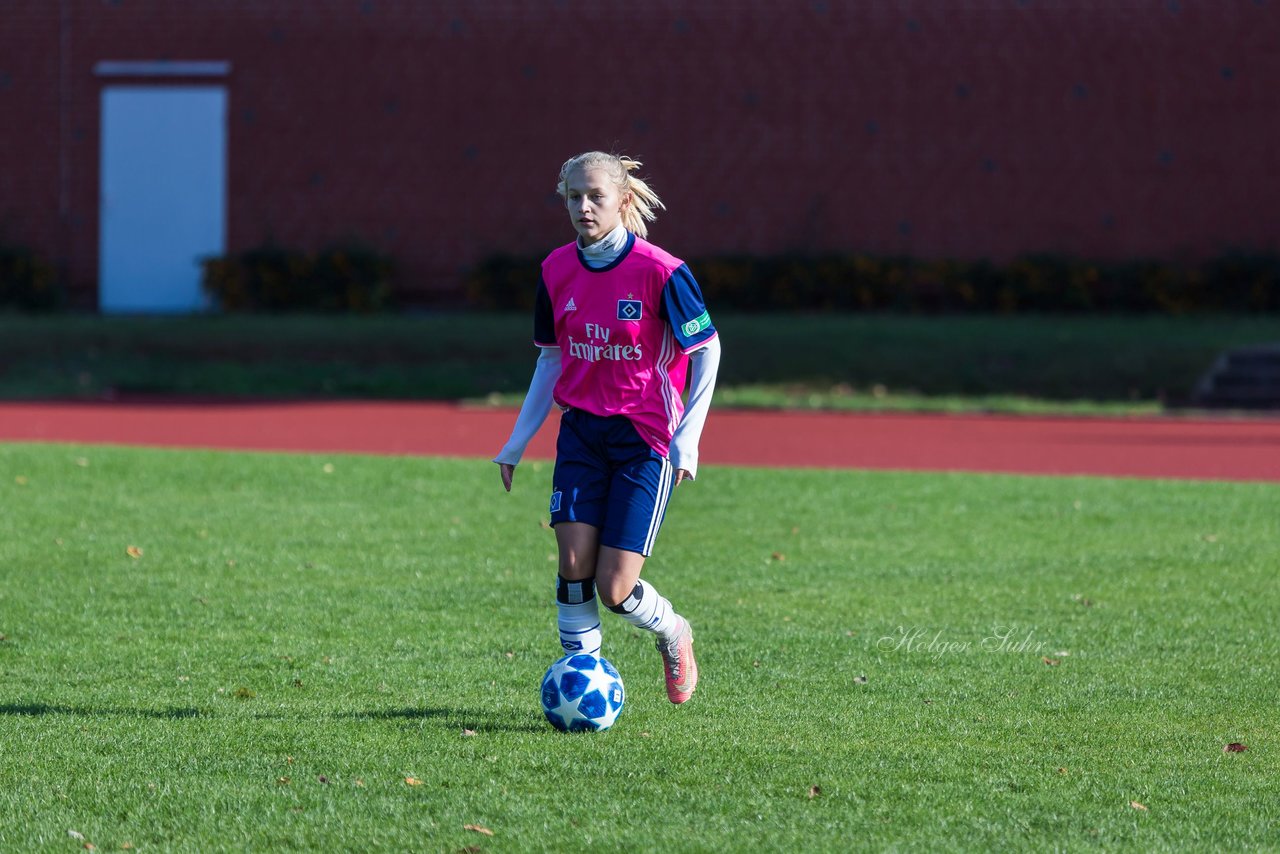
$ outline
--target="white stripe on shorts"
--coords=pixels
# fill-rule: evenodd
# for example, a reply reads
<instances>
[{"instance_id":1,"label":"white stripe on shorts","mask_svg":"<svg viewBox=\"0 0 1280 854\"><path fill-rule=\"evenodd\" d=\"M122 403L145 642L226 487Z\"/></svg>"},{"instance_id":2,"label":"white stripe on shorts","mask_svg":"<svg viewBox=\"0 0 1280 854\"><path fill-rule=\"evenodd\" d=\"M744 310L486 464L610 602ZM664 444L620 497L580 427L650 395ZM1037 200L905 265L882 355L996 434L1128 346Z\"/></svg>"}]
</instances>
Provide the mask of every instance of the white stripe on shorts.
<instances>
[{"instance_id":1,"label":"white stripe on shorts","mask_svg":"<svg viewBox=\"0 0 1280 854\"><path fill-rule=\"evenodd\" d=\"M661 474L659 480L658 493L645 542L643 553L646 557L651 553L665 510L671 491L671 483L673 476L673 470L669 459L663 457Z\"/></svg>"}]
</instances>

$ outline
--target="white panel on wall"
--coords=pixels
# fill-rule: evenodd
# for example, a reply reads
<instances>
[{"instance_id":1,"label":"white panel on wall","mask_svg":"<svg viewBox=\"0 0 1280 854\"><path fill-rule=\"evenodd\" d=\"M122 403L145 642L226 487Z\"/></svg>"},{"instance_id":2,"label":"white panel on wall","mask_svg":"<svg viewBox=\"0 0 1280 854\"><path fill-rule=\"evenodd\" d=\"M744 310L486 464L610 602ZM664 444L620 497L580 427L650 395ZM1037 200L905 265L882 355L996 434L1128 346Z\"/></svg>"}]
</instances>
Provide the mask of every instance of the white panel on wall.
<instances>
[{"instance_id":1,"label":"white panel on wall","mask_svg":"<svg viewBox=\"0 0 1280 854\"><path fill-rule=\"evenodd\" d=\"M209 305L199 286L199 260L205 255L222 254L225 246L226 166L226 89L221 86L109 86L102 92L99 289L99 306L104 313L182 313L205 310Z\"/></svg>"}]
</instances>

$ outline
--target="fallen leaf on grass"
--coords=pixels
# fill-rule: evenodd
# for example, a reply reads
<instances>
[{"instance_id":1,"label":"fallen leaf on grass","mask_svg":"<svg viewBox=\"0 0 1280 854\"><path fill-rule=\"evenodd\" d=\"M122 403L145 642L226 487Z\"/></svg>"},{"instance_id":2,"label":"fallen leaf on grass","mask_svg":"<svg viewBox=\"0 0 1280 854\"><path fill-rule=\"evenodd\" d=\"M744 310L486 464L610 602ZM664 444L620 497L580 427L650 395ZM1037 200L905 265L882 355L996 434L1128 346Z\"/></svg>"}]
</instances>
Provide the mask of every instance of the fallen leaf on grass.
<instances>
[{"instance_id":1,"label":"fallen leaf on grass","mask_svg":"<svg viewBox=\"0 0 1280 854\"><path fill-rule=\"evenodd\" d=\"M245 687L238 687L233 695L236 699L245 700L254 699L257 693Z\"/></svg>"},{"instance_id":2,"label":"fallen leaf on grass","mask_svg":"<svg viewBox=\"0 0 1280 854\"><path fill-rule=\"evenodd\" d=\"M85 842L82 846L84 850L92 851L96 850L96 846L90 842Z\"/></svg>"},{"instance_id":3,"label":"fallen leaf on grass","mask_svg":"<svg viewBox=\"0 0 1280 854\"><path fill-rule=\"evenodd\" d=\"M326 785L330 782L326 775L318 775L318 782L322 784L326 784Z\"/></svg>"},{"instance_id":4,"label":"fallen leaf on grass","mask_svg":"<svg viewBox=\"0 0 1280 854\"><path fill-rule=\"evenodd\" d=\"M463 829L466 830L479 833L490 837L494 836L494 832L490 829L482 825L470 824L466 824Z\"/></svg>"},{"instance_id":5,"label":"fallen leaf on grass","mask_svg":"<svg viewBox=\"0 0 1280 854\"><path fill-rule=\"evenodd\" d=\"M1144 811L1149 811L1146 806L1136 801L1131 801L1129 805L1135 810Z\"/></svg>"},{"instance_id":6,"label":"fallen leaf on grass","mask_svg":"<svg viewBox=\"0 0 1280 854\"><path fill-rule=\"evenodd\" d=\"M1063 775L1067 774L1067 769L1064 767L1060 767L1056 769L1058 774Z\"/></svg>"},{"instance_id":7,"label":"fallen leaf on grass","mask_svg":"<svg viewBox=\"0 0 1280 854\"><path fill-rule=\"evenodd\" d=\"M1233 742L1224 746L1223 751L1225 753L1235 753L1244 752L1247 748L1246 744Z\"/></svg>"},{"instance_id":8,"label":"fallen leaf on grass","mask_svg":"<svg viewBox=\"0 0 1280 854\"><path fill-rule=\"evenodd\" d=\"M423 785L423 781L414 777L410 776L406 776L404 779L406 784L410 786L419 786Z\"/></svg>"},{"instance_id":9,"label":"fallen leaf on grass","mask_svg":"<svg viewBox=\"0 0 1280 854\"><path fill-rule=\"evenodd\" d=\"M821 790L820 786L814 785L808 789L808 798L811 799L815 798L821 795Z\"/></svg>"},{"instance_id":10,"label":"fallen leaf on grass","mask_svg":"<svg viewBox=\"0 0 1280 854\"><path fill-rule=\"evenodd\" d=\"M121 850L134 850L134 845L130 842L125 842L121 844Z\"/></svg>"},{"instance_id":11,"label":"fallen leaf on grass","mask_svg":"<svg viewBox=\"0 0 1280 854\"><path fill-rule=\"evenodd\" d=\"M84 841L85 838L82 833L75 830L70 829L66 832L69 837L78 841Z\"/></svg>"},{"instance_id":12,"label":"fallen leaf on grass","mask_svg":"<svg viewBox=\"0 0 1280 854\"><path fill-rule=\"evenodd\" d=\"M24 486L28 484L28 478L20 475L15 477L15 483L20 486Z\"/></svg>"},{"instance_id":13,"label":"fallen leaf on grass","mask_svg":"<svg viewBox=\"0 0 1280 854\"><path fill-rule=\"evenodd\" d=\"M776 561L783 562L786 560L785 554L776 551L771 554L771 559Z\"/></svg>"},{"instance_id":14,"label":"fallen leaf on grass","mask_svg":"<svg viewBox=\"0 0 1280 854\"><path fill-rule=\"evenodd\" d=\"M131 545L126 548L126 554L130 557L135 559L140 558L143 554L143 550L139 547Z\"/></svg>"},{"instance_id":15,"label":"fallen leaf on grass","mask_svg":"<svg viewBox=\"0 0 1280 854\"><path fill-rule=\"evenodd\" d=\"M867 684L869 678L864 674L860 674L859 676L855 677L853 681L857 684Z\"/></svg>"},{"instance_id":16,"label":"fallen leaf on grass","mask_svg":"<svg viewBox=\"0 0 1280 854\"><path fill-rule=\"evenodd\" d=\"M277 778L277 785L289 785L291 781L291 778L287 776L282 776Z\"/></svg>"},{"instance_id":17,"label":"fallen leaf on grass","mask_svg":"<svg viewBox=\"0 0 1280 854\"><path fill-rule=\"evenodd\" d=\"M362 778L357 778L354 782L355 787L364 787L365 784Z\"/></svg>"},{"instance_id":18,"label":"fallen leaf on grass","mask_svg":"<svg viewBox=\"0 0 1280 854\"><path fill-rule=\"evenodd\" d=\"M476 730L465 728L462 731L462 735L465 737L471 737L477 735Z\"/></svg>"},{"instance_id":19,"label":"fallen leaf on grass","mask_svg":"<svg viewBox=\"0 0 1280 854\"><path fill-rule=\"evenodd\" d=\"M1042 661L1049 666L1058 666L1060 663L1060 659L1047 657L1042 657Z\"/></svg>"}]
</instances>

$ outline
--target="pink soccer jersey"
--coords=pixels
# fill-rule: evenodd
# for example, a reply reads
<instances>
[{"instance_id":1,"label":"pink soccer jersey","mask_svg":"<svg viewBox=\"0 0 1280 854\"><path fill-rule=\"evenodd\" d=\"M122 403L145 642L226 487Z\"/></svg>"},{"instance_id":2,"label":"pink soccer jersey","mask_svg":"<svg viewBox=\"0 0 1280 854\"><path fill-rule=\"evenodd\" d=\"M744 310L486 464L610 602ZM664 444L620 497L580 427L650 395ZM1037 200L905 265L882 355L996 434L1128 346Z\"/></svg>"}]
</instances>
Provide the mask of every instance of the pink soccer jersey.
<instances>
[{"instance_id":1,"label":"pink soccer jersey","mask_svg":"<svg viewBox=\"0 0 1280 854\"><path fill-rule=\"evenodd\" d=\"M544 259L535 312L534 337L536 345L561 347L561 375L554 389L554 400L563 407L573 407L601 416L626 415L649 446L665 457L683 413L682 391L685 385L689 354L716 335L698 285L682 260L629 233L627 246L616 262L595 270L585 264L575 241L557 249Z\"/></svg>"}]
</instances>

